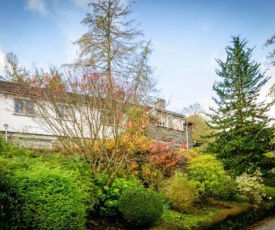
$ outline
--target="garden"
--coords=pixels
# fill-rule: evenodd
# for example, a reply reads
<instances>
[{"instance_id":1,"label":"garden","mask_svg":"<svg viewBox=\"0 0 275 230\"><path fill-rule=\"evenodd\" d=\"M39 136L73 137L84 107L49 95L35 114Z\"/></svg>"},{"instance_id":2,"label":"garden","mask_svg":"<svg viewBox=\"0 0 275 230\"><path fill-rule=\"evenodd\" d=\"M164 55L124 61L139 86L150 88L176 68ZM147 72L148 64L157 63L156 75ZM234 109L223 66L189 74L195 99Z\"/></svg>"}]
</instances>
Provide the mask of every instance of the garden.
<instances>
[{"instance_id":1,"label":"garden","mask_svg":"<svg viewBox=\"0 0 275 230\"><path fill-rule=\"evenodd\" d=\"M274 175L270 174L264 179L259 169L252 174L245 173L234 178L225 171L221 162L212 154L201 153L197 150L174 150L167 144L148 141L144 144L145 136L142 142L124 143L122 147L132 151L133 160L124 165L111 180L108 171L93 172L87 160L79 154L69 155L47 151L33 151L17 147L1 140L0 145L0 162L1 166L0 193L1 207L0 211L1 221L1 229L163 229L241 229L246 227L254 221L274 212L275 200Z\"/></svg>"},{"instance_id":2,"label":"garden","mask_svg":"<svg viewBox=\"0 0 275 230\"><path fill-rule=\"evenodd\" d=\"M155 83L148 60L151 42L139 41L142 32L131 26L131 20L127 22L124 17L130 14L129 6L124 6L119 0L107 0L90 3L94 14L87 14L82 23L90 29L76 43L80 48L80 55L75 63L63 66L62 70L53 67L46 71L36 68L33 73L20 66L16 55L12 54L7 55L6 66L9 81L15 82L21 95L11 95L13 100L25 95L36 108L28 112L59 141L62 147L57 151L24 149L0 139L0 229L80 230L167 229L244 229L256 221L275 212L275 187L274 128L267 114L273 104L258 100L261 88L271 79L260 72L260 65L252 59L252 49L248 48L246 40L233 36L230 46L226 47L226 61L216 59L219 67L216 71L221 80L214 83L213 88L216 94L215 107L210 107L206 118L199 118L201 125L209 128L206 133L198 132L197 137L206 134L203 140L207 146L203 149L188 149L188 141L181 143L181 148L175 146L174 142L166 142L153 138L147 130L150 125L160 125L157 117L151 117L150 113Z\"/></svg>"}]
</instances>

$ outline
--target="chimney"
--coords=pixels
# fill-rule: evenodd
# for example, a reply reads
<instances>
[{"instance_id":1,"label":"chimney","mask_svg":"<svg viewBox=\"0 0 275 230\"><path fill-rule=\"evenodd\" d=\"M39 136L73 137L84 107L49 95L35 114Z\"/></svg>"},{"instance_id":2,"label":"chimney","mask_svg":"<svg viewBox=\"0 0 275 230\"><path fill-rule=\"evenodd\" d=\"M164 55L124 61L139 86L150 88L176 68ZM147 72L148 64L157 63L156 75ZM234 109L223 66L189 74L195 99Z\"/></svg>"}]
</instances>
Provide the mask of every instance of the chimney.
<instances>
[{"instance_id":1,"label":"chimney","mask_svg":"<svg viewBox=\"0 0 275 230\"><path fill-rule=\"evenodd\" d=\"M159 97L155 103L155 108L159 108L164 109L166 108L165 102L166 104L165 99L160 98Z\"/></svg>"}]
</instances>

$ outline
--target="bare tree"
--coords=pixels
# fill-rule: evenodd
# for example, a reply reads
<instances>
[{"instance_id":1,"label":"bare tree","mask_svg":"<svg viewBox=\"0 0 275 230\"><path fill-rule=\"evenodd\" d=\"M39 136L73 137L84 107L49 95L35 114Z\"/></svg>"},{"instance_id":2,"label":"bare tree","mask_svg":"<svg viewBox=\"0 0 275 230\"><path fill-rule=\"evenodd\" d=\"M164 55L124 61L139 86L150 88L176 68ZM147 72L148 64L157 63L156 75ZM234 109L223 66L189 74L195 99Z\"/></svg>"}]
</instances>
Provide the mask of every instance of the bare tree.
<instances>
[{"instance_id":1,"label":"bare tree","mask_svg":"<svg viewBox=\"0 0 275 230\"><path fill-rule=\"evenodd\" d=\"M28 72L25 68L20 65L18 58L14 53L9 53L6 55L5 62L5 69L7 80L14 82L22 81L22 80L28 76Z\"/></svg>"},{"instance_id":2,"label":"bare tree","mask_svg":"<svg viewBox=\"0 0 275 230\"><path fill-rule=\"evenodd\" d=\"M36 69L34 73L24 76L24 80L20 81L20 87L33 103L34 107L32 111L35 120L46 130L57 137L67 151L71 153L79 152L90 162L92 170L96 172L107 171L111 179L121 168L125 167L125 163L130 159L133 152L121 148L123 136L127 130L127 125L131 120L131 111L141 109L140 105L147 103L150 98L150 93L153 88L152 70L148 63L149 47L150 43L138 39L143 33L132 26L133 21L126 21L125 17L130 13L129 6L125 6L118 0L99 0L89 5L93 8L93 14L87 14L82 23L88 27L89 31L80 38L76 43L79 47L79 56L75 63L66 65L59 71L55 68L51 68L47 71ZM131 135L127 137L131 140Z\"/></svg>"},{"instance_id":3,"label":"bare tree","mask_svg":"<svg viewBox=\"0 0 275 230\"><path fill-rule=\"evenodd\" d=\"M270 66L274 66L275 64L275 49L273 49L268 53L267 57L268 61L268 65ZM274 34L271 38L267 39L267 40L264 45L266 47L268 47L274 44L275 42L275 36Z\"/></svg>"},{"instance_id":4,"label":"bare tree","mask_svg":"<svg viewBox=\"0 0 275 230\"><path fill-rule=\"evenodd\" d=\"M270 68L275 66L275 50L274 48L270 51L269 52L267 56L267 67ZM269 90L268 96L272 97L271 98L271 104L274 105L275 101L275 84L273 84ZM264 45L265 47L269 47L273 45L274 45L275 41L275 35L272 36L268 39L267 40L265 44Z\"/></svg>"},{"instance_id":5,"label":"bare tree","mask_svg":"<svg viewBox=\"0 0 275 230\"><path fill-rule=\"evenodd\" d=\"M189 107L185 107L182 109L182 113L186 116L186 119L194 123L193 128L193 133L192 131L194 141L196 142L200 142L204 143L204 146L208 144L207 143L211 140L206 136L209 136L211 132L211 130L207 124L207 122L205 116L205 112L202 106L198 103L195 103L188 106Z\"/></svg>"},{"instance_id":6,"label":"bare tree","mask_svg":"<svg viewBox=\"0 0 275 230\"><path fill-rule=\"evenodd\" d=\"M112 79L112 95L108 86L102 77L95 73L84 73L82 69L64 71L61 73L52 67L47 73L42 70L36 70L35 74L30 80L17 83L20 87L20 92L27 96L31 102L30 109L34 120L48 133L57 137L59 142L66 150L69 154L82 154L90 163L91 167L94 172L99 172L106 171L112 179L121 168L125 167L126 162L132 157L133 153L122 147L124 138L126 132L129 142L135 135L135 133L127 133L129 121L131 123L131 111L136 110L144 111L142 107L132 104L133 90L134 87L122 81L118 82Z\"/></svg>"},{"instance_id":7,"label":"bare tree","mask_svg":"<svg viewBox=\"0 0 275 230\"><path fill-rule=\"evenodd\" d=\"M202 115L204 112L203 108L199 103L195 103L188 106L189 107L184 107L182 110L182 114L186 115L184 116Z\"/></svg>"}]
</instances>

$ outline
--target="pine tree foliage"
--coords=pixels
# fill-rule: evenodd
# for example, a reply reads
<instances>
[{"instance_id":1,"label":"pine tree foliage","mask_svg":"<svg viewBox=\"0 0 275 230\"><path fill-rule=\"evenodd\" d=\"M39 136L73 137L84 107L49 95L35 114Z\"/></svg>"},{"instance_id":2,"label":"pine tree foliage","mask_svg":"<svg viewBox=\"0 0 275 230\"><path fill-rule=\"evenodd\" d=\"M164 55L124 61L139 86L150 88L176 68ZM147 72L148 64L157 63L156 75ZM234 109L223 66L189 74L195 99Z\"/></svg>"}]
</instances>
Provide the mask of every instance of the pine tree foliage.
<instances>
[{"instance_id":1,"label":"pine tree foliage","mask_svg":"<svg viewBox=\"0 0 275 230\"><path fill-rule=\"evenodd\" d=\"M259 97L262 86L266 84L270 77L265 76L265 73L260 73L260 64L251 60L253 49L247 48L247 42L238 36L233 38L231 46L226 47L227 58L225 62L217 60L220 67L216 72L222 81L215 82L213 89L216 93L217 97L212 99L216 102L216 108L210 108L211 112L208 116L210 119L209 126L216 131L211 135L216 139L208 146L208 151L216 153L219 159L222 159L226 167L236 174L239 174L250 169L252 170L259 166L267 168L272 166L272 162L269 161L262 155L271 148L270 144L273 134L273 130L269 125L270 119L267 114L271 105L263 101L259 101Z\"/></svg>"}]
</instances>

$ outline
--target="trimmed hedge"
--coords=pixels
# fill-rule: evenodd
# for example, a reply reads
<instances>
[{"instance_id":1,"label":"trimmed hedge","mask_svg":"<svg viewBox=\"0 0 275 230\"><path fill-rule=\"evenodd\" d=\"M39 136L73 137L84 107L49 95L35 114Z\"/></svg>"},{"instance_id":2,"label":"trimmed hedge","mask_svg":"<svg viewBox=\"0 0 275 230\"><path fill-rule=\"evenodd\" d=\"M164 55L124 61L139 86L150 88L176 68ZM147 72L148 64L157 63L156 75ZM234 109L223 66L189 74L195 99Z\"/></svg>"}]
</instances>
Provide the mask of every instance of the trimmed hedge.
<instances>
[{"instance_id":1,"label":"trimmed hedge","mask_svg":"<svg viewBox=\"0 0 275 230\"><path fill-rule=\"evenodd\" d=\"M26 150L17 149L12 146L5 145L4 148L2 143L2 151L0 154L0 200L1 204L0 213L0 229L65 229L85 229L87 211L91 210L97 202L96 196L97 188L92 184L91 175L88 173L84 173L84 168L88 168L84 162L78 159L67 159L62 156L54 156L55 163L51 162L50 158L37 157Z\"/></svg>"}]
</instances>

